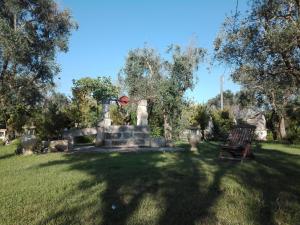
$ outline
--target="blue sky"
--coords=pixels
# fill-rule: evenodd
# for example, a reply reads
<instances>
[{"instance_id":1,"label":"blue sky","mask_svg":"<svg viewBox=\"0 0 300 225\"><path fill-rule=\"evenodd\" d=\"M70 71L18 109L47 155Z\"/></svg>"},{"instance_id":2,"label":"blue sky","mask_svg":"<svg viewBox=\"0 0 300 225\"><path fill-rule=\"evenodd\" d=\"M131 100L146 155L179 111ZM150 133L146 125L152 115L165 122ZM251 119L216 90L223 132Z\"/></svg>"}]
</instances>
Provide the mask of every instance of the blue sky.
<instances>
[{"instance_id":1,"label":"blue sky","mask_svg":"<svg viewBox=\"0 0 300 225\"><path fill-rule=\"evenodd\" d=\"M143 47L145 43L149 46L154 48L163 55L168 45L172 44L187 45L192 39L196 38L198 46L208 49L209 54L213 52L213 42L226 16L236 9L236 0L208 0L206 1L198 0L130 0L57 0L58 4L63 8L67 8L71 10L73 16L79 25L79 29L72 34L69 45L69 52L63 54L59 52L57 60L61 67L60 79L57 79L57 84L58 90L71 96L72 79L78 79L85 76L97 77L102 75L111 76L113 80L116 80L117 75L124 64L126 56L129 50L134 48ZM198 80L195 89L186 95L195 101L202 103L213 97L219 93L219 85L220 75L225 72L225 80L224 89L230 89L235 92L240 88L231 82L229 76L229 69L222 66L213 66L209 72L207 69L209 63L202 63L197 74ZM242 11L247 8L246 0L239 0L238 8Z\"/></svg>"}]
</instances>

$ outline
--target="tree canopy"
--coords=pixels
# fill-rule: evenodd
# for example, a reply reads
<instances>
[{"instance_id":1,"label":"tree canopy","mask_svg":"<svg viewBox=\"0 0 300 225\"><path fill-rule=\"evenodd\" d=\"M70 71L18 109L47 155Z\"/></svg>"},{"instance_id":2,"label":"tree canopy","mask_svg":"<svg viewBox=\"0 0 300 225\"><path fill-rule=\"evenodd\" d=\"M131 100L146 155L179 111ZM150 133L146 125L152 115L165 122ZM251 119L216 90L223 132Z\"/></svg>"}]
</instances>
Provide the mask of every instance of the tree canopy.
<instances>
[{"instance_id":1,"label":"tree canopy","mask_svg":"<svg viewBox=\"0 0 300 225\"><path fill-rule=\"evenodd\" d=\"M228 17L224 23L221 31L215 41L215 55L216 59L223 63L230 65L233 69L232 76L233 80L241 84L246 91L256 98L256 102L261 105L272 110L274 114L278 115L279 121L278 121L281 138L285 137L285 127L284 120L286 107L291 98L294 98L300 86L300 4L300 0L258 0L252 2L252 8L246 16L242 17L238 14Z\"/></svg>"},{"instance_id":2,"label":"tree canopy","mask_svg":"<svg viewBox=\"0 0 300 225\"><path fill-rule=\"evenodd\" d=\"M40 101L49 85L54 85L53 78L59 72L59 68L55 61L57 51L67 52L68 48L68 40L71 33L72 29L77 28L77 24L72 19L70 12L66 10L60 10L57 4L52 0L1 0L0 3L0 105L1 109L5 109L4 116L6 121L13 119L14 115L25 115L30 112L30 108ZM17 112L17 108L23 110Z\"/></svg>"}]
</instances>

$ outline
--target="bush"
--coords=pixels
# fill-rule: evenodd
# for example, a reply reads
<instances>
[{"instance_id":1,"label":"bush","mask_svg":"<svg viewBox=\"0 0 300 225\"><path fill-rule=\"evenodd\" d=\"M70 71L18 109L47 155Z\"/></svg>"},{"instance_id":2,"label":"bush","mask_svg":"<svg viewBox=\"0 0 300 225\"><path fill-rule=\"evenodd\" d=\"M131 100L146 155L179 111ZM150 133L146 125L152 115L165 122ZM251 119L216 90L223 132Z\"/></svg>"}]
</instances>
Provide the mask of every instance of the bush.
<instances>
[{"instance_id":1,"label":"bush","mask_svg":"<svg viewBox=\"0 0 300 225\"><path fill-rule=\"evenodd\" d=\"M228 110L216 110L211 113L213 125L213 135L214 139L219 140L226 140L228 136L229 132L233 127L235 125L233 117Z\"/></svg>"},{"instance_id":2,"label":"bush","mask_svg":"<svg viewBox=\"0 0 300 225\"><path fill-rule=\"evenodd\" d=\"M163 135L163 127L156 126L152 126L151 129L151 136L154 137L162 137Z\"/></svg>"},{"instance_id":3,"label":"bush","mask_svg":"<svg viewBox=\"0 0 300 225\"><path fill-rule=\"evenodd\" d=\"M5 145L5 141L1 140L0 141L0 146L1 146Z\"/></svg>"},{"instance_id":4,"label":"bush","mask_svg":"<svg viewBox=\"0 0 300 225\"><path fill-rule=\"evenodd\" d=\"M299 143L300 141L300 127L290 127L287 131L287 133L286 140L290 143Z\"/></svg>"},{"instance_id":5,"label":"bush","mask_svg":"<svg viewBox=\"0 0 300 225\"><path fill-rule=\"evenodd\" d=\"M95 139L95 135L91 135L87 136L83 136L77 137L74 138L74 142L78 144L82 144L93 143Z\"/></svg>"},{"instance_id":6,"label":"bush","mask_svg":"<svg viewBox=\"0 0 300 225\"><path fill-rule=\"evenodd\" d=\"M273 141L274 140L273 135L274 134L270 131L268 131L267 134L267 141Z\"/></svg>"}]
</instances>

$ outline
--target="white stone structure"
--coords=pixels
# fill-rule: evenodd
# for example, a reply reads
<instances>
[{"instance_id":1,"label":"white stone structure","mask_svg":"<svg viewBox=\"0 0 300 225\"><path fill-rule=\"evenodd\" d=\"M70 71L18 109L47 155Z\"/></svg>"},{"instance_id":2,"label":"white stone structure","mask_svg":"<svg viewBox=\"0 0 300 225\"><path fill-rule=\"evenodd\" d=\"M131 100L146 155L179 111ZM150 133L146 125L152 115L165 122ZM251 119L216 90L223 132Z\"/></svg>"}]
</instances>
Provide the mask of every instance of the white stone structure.
<instances>
[{"instance_id":1,"label":"white stone structure","mask_svg":"<svg viewBox=\"0 0 300 225\"><path fill-rule=\"evenodd\" d=\"M5 141L6 141L6 131L8 130L4 129L0 129L0 140Z\"/></svg>"},{"instance_id":2,"label":"white stone structure","mask_svg":"<svg viewBox=\"0 0 300 225\"><path fill-rule=\"evenodd\" d=\"M253 116L247 119L246 121L248 124L255 125L256 127L255 134L256 136L256 140L265 141L267 140L267 136L266 121L265 117L262 113L258 113Z\"/></svg>"},{"instance_id":3,"label":"white stone structure","mask_svg":"<svg viewBox=\"0 0 300 225\"><path fill-rule=\"evenodd\" d=\"M148 124L148 119L147 104L147 100L140 100L138 104L137 111L137 126L147 126Z\"/></svg>"}]
</instances>

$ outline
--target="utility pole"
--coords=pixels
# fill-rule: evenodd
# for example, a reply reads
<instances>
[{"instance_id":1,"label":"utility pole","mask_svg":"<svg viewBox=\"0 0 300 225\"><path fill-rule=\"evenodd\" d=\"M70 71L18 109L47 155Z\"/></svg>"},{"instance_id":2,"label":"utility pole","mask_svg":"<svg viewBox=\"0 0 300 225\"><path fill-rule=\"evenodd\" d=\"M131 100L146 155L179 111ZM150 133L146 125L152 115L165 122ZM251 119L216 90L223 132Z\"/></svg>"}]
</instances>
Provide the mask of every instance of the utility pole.
<instances>
[{"instance_id":1,"label":"utility pole","mask_svg":"<svg viewBox=\"0 0 300 225\"><path fill-rule=\"evenodd\" d=\"M220 95L221 109L222 111L224 109L223 98L223 87L224 79L224 75L221 75L220 80Z\"/></svg>"}]
</instances>

